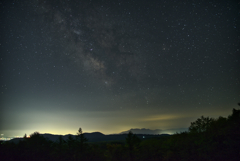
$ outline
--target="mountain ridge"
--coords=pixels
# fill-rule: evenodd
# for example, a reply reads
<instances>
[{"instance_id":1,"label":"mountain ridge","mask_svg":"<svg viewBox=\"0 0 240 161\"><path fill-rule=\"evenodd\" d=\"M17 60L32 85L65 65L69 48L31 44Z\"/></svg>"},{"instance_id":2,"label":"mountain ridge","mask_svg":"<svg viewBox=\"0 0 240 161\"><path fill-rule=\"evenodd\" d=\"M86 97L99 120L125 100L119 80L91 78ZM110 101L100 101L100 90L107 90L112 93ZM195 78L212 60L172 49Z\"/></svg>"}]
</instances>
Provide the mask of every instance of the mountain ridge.
<instances>
[{"instance_id":1,"label":"mountain ridge","mask_svg":"<svg viewBox=\"0 0 240 161\"><path fill-rule=\"evenodd\" d=\"M84 135L88 140L88 142L92 142L109 141L124 141L126 139L127 135L128 134L110 134L106 135L101 133L102 132L93 132L91 133L83 133ZM49 140L55 142L57 142L60 136L62 136L62 139L66 141L69 139L67 138L71 135L74 139L77 135L69 134L63 135L59 135L55 134L43 133L45 134L40 134L40 135ZM160 134L156 135L150 134L134 134L141 139L146 139L154 137L171 136L168 134ZM15 138L9 141L12 142L17 143L21 140L23 140L23 138Z\"/></svg>"}]
</instances>

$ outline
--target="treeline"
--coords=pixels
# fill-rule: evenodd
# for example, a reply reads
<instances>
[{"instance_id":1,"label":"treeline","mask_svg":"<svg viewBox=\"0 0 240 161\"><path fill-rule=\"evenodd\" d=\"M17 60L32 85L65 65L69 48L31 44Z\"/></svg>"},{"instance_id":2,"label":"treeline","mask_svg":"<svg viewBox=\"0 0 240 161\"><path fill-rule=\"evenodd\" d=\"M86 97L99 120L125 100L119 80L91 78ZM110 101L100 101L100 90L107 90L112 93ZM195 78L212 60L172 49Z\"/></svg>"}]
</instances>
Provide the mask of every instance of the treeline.
<instances>
[{"instance_id":1,"label":"treeline","mask_svg":"<svg viewBox=\"0 0 240 161\"><path fill-rule=\"evenodd\" d=\"M17 143L9 142L1 142L0 151L0 160L5 160L10 161L14 160L56 161L85 161L83 160L91 161L133 161L137 160L144 161L182 161L180 160L189 161L193 160L198 161L207 160L211 161L232 160L230 161L239 160L240 156L240 110L233 109L232 114L226 118L220 116L220 117L216 119L205 117L198 118L195 122L192 122L187 132L177 133L171 136L159 137L144 140L139 138L130 132L127 136L125 142L106 142L88 143L80 127L75 138L70 135L66 141L60 136L56 142L51 141L42 136L37 132L31 134L29 139L25 135L23 140Z\"/></svg>"}]
</instances>

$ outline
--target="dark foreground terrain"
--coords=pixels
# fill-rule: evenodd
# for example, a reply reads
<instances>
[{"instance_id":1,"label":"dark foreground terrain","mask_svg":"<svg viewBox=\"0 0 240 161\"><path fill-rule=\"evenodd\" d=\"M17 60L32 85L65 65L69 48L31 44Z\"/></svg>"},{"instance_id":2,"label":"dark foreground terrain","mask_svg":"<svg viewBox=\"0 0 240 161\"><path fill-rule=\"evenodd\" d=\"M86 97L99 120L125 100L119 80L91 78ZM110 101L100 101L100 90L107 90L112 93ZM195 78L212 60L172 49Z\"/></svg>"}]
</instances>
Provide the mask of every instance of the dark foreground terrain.
<instances>
[{"instance_id":1,"label":"dark foreground terrain","mask_svg":"<svg viewBox=\"0 0 240 161\"><path fill-rule=\"evenodd\" d=\"M87 138L87 142L89 143L102 142L112 142L117 141L124 142L127 136L127 134L115 134L105 135L99 132L94 132L92 133L84 133L84 137ZM69 137L71 137L75 138L77 136L75 135L70 134L66 135L62 135L44 134L40 134L38 135L42 136L48 140L53 142L57 142L59 139L59 137L63 137L61 138L65 141L67 141ZM153 138L157 138L167 136L171 136L168 134L155 135L145 134L135 134L138 138L144 140ZM11 140L10 141L10 142L17 143L21 142L19 141L24 141L24 138L15 138Z\"/></svg>"},{"instance_id":2,"label":"dark foreground terrain","mask_svg":"<svg viewBox=\"0 0 240 161\"><path fill-rule=\"evenodd\" d=\"M147 161L165 161L178 160L200 161L205 160L218 161L225 160L237 161L240 157L240 110L233 109L232 114L225 118L220 116L219 118L215 119L207 117L202 117L191 123L188 131L171 135L134 135L133 133L117 135L104 135L98 132L94 133L83 133L80 127L76 135L67 135L63 136L59 135L41 134L34 132L29 138L25 137L21 139L14 139L10 141L1 142L0 147L0 160L7 161L23 160L26 161L56 161L78 161L76 160L86 161L90 160L95 161L132 161L136 160Z\"/></svg>"}]
</instances>

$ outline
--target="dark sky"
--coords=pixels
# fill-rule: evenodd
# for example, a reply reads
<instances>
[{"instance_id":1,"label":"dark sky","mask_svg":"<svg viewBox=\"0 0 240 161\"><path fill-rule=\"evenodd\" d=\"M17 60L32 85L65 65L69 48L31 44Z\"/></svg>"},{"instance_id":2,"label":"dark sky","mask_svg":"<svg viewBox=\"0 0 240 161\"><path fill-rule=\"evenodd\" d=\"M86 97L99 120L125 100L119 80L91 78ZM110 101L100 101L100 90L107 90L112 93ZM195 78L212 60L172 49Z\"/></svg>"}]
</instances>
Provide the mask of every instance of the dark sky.
<instances>
[{"instance_id":1,"label":"dark sky","mask_svg":"<svg viewBox=\"0 0 240 161\"><path fill-rule=\"evenodd\" d=\"M226 116L230 115L232 108L238 108L237 104L240 100L240 29L240 3L232 0L196 0L192 1L154 0L101 0L31 0L19 1L7 0L0 3L1 9L0 28L1 32L0 39L0 81L1 85L0 106L0 133L6 136L21 136L35 132L61 134L76 133L80 126L84 132L99 131L106 134L122 132L134 128L158 129L164 133L170 133L190 127L190 122L194 121L202 115L211 117Z\"/></svg>"}]
</instances>

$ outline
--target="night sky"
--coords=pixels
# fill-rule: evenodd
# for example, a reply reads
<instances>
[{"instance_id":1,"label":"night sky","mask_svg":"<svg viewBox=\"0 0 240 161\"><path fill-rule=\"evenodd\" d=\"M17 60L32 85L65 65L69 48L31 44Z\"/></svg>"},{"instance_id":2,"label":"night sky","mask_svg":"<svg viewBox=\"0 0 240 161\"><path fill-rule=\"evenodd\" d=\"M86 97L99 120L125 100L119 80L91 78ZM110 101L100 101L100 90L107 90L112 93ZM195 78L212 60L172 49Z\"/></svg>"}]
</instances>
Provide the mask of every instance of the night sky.
<instances>
[{"instance_id":1,"label":"night sky","mask_svg":"<svg viewBox=\"0 0 240 161\"><path fill-rule=\"evenodd\" d=\"M0 83L1 87L0 100L0 133L5 136L22 136L26 133L28 135L34 132L58 134L75 134L80 126L84 132L93 132L98 131L106 134L119 133L133 128L157 130L163 133L172 133L186 129L190 126L190 122L194 121L202 115L211 117L226 116L230 115L233 108L239 109L240 95L240 7L240 3L232 0L195 0L191 1L155 0L66 0L30 0L20 1L6 0L0 3L0 35Z\"/></svg>"}]
</instances>

